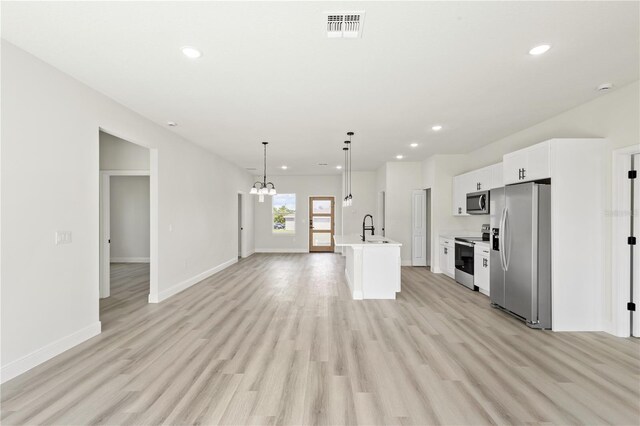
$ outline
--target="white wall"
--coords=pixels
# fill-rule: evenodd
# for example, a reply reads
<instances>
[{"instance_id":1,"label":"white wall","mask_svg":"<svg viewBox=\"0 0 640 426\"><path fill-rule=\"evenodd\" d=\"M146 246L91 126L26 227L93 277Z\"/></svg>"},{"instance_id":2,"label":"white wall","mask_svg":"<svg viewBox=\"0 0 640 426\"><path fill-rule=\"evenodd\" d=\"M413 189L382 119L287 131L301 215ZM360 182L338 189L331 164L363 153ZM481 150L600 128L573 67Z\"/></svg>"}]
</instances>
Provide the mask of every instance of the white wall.
<instances>
[{"instance_id":1,"label":"white wall","mask_svg":"<svg viewBox=\"0 0 640 426\"><path fill-rule=\"evenodd\" d=\"M110 181L110 237L111 241L110 248L111 262L139 262L148 261L150 256L150 197L149 176L111 176Z\"/></svg>"},{"instance_id":2,"label":"white wall","mask_svg":"<svg viewBox=\"0 0 640 426\"><path fill-rule=\"evenodd\" d=\"M335 216L336 235L341 233L342 216L341 212L342 188L342 180L340 175L329 175L327 176L271 176L269 180L274 183L279 194L296 193L296 234L273 234L272 229L272 196L265 196L264 203L258 203L258 196L251 196L255 210L255 251L260 252L308 252L309 229L308 222L309 196L335 196ZM254 180L263 180L261 176Z\"/></svg>"},{"instance_id":3,"label":"white wall","mask_svg":"<svg viewBox=\"0 0 640 426\"><path fill-rule=\"evenodd\" d=\"M150 170L150 160L149 149L129 142L107 133L100 131L99 138L100 149L99 153L100 159L100 170Z\"/></svg>"},{"instance_id":4,"label":"white wall","mask_svg":"<svg viewBox=\"0 0 640 426\"><path fill-rule=\"evenodd\" d=\"M158 213L158 299L165 298L191 285L208 274L237 260L237 213L235 208L222 208L236 205L237 191L246 191L254 181L245 171L139 115L3 40L1 53L2 115L1 132L2 146L1 169L1 264L2 296L1 300L2 380L10 378L100 332L98 313L99 163L99 129L152 149L157 158ZM55 246L53 242L55 230L72 231L72 244ZM247 226L253 223L252 212L248 212Z\"/></svg>"},{"instance_id":5,"label":"white wall","mask_svg":"<svg viewBox=\"0 0 640 426\"><path fill-rule=\"evenodd\" d=\"M376 210L376 192L374 186L376 178L375 172L369 171L353 171L351 180L352 184L352 205L348 207L342 207L343 221L343 235L362 235L362 222L365 215L370 213L374 218L374 225L376 229L376 234L379 235L380 221Z\"/></svg>"},{"instance_id":6,"label":"white wall","mask_svg":"<svg viewBox=\"0 0 640 426\"><path fill-rule=\"evenodd\" d=\"M488 222L488 216L468 216L462 217L452 215L452 208L453 177L472 169L468 155L435 155L422 162L422 187L431 189L431 221L429 233L430 237L430 247L432 271L438 273L442 272L439 266L439 235L451 231L463 231L462 233L480 232L481 225Z\"/></svg>"},{"instance_id":7,"label":"white wall","mask_svg":"<svg viewBox=\"0 0 640 426\"><path fill-rule=\"evenodd\" d=\"M386 237L402 243L401 252L401 257L403 265L411 265L411 253L412 229L411 225L412 213L412 191L421 188L422 177L421 162L388 162L386 165L386 188L385 192L386 196Z\"/></svg>"}]
</instances>

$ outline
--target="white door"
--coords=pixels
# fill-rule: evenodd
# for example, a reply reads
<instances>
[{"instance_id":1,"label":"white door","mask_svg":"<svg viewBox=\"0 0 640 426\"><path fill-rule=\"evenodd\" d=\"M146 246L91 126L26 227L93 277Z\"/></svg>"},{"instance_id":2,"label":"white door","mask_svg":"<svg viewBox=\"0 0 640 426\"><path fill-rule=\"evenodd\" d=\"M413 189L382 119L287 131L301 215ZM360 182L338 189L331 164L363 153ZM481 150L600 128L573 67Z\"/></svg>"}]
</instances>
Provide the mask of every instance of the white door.
<instances>
[{"instance_id":1,"label":"white door","mask_svg":"<svg viewBox=\"0 0 640 426\"><path fill-rule=\"evenodd\" d=\"M633 337L640 337L640 246L637 242L635 246L628 246L633 248L633 301L636 306L636 310L633 314ZM633 215L633 236L635 236L637 241L640 241L640 178L631 180L633 187L633 201L631 204L631 211ZM632 166L632 170L640 170L640 154L633 155Z\"/></svg>"},{"instance_id":2,"label":"white door","mask_svg":"<svg viewBox=\"0 0 640 426\"><path fill-rule=\"evenodd\" d=\"M423 190L414 190L412 195L413 199L412 218L412 266L427 266L426 253L426 238L427 234L426 223L426 192Z\"/></svg>"}]
</instances>

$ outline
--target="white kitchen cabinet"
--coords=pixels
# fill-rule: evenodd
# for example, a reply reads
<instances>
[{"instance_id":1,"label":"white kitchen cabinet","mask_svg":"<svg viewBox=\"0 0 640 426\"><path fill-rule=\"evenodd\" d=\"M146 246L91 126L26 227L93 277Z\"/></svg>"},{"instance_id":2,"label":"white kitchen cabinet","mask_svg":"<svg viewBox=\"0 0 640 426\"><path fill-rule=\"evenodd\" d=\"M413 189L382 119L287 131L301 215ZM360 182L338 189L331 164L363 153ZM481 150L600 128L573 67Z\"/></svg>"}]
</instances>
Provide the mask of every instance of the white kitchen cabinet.
<instances>
[{"instance_id":1,"label":"white kitchen cabinet","mask_svg":"<svg viewBox=\"0 0 640 426\"><path fill-rule=\"evenodd\" d=\"M469 216L466 212L466 197L468 193L488 190L504 186L502 175L502 162L494 165L489 166L460 175L453 177L452 210L453 216Z\"/></svg>"},{"instance_id":2,"label":"white kitchen cabinet","mask_svg":"<svg viewBox=\"0 0 640 426\"><path fill-rule=\"evenodd\" d=\"M499 163L488 167L491 172L491 183L488 189L492 189L499 188L504 186L503 175L503 163Z\"/></svg>"},{"instance_id":3,"label":"white kitchen cabinet","mask_svg":"<svg viewBox=\"0 0 640 426\"><path fill-rule=\"evenodd\" d=\"M491 166L488 166L468 173L470 182L471 182L470 192L474 192L486 190L490 190L492 183L492 173Z\"/></svg>"},{"instance_id":4,"label":"white kitchen cabinet","mask_svg":"<svg viewBox=\"0 0 640 426\"><path fill-rule=\"evenodd\" d=\"M490 258L489 247L485 245L476 244L474 248L474 285L477 286L480 292L486 295L490 295Z\"/></svg>"},{"instance_id":5,"label":"white kitchen cabinet","mask_svg":"<svg viewBox=\"0 0 640 426\"><path fill-rule=\"evenodd\" d=\"M441 271L453 279L455 276L455 247L454 240L440 237L439 260L439 264Z\"/></svg>"},{"instance_id":6,"label":"white kitchen cabinet","mask_svg":"<svg viewBox=\"0 0 640 426\"><path fill-rule=\"evenodd\" d=\"M606 231L603 215L607 205L606 169L607 151L611 146L609 141L602 139L550 139L549 140L503 156L504 185L551 178L551 280L552 330L557 331L597 331L603 329L602 302L602 290L605 286L605 257L604 243ZM585 205L587 199L589 208L579 208ZM576 256L576 246L580 251L580 256Z\"/></svg>"},{"instance_id":7,"label":"white kitchen cabinet","mask_svg":"<svg viewBox=\"0 0 640 426\"><path fill-rule=\"evenodd\" d=\"M453 206L453 216L469 216L466 212L466 193L475 191L469 189L473 186L470 174L462 174L464 175L455 176L453 179L453 191L452 196Z\"/></svg>"},{"instance_id":8,"label":"white kitchen cabinet","mask_svg":"<svg viewBox=\"0 0 640 426\"><path fill-rule=\"evenodd\" d=\"M503 156L503 176L504 184L512 184L551 178L550 147L550 142L546 141L505 155Z\"/></svg>"}]
</instances>

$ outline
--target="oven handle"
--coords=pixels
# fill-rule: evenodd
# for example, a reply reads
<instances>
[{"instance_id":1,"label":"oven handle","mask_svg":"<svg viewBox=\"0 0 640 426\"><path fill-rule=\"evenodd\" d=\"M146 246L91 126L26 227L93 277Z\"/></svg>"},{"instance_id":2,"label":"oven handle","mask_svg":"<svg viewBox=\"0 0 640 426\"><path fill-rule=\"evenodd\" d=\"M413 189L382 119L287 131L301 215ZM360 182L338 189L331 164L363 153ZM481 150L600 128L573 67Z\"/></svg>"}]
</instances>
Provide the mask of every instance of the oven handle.
<instances>
[{"instance_id":1,"label":"oven handle","mask_svg":"<svg viewBox=\"0 0 640 426\"><path fill-rule=\"evenodd\" d=\"M455 241L455 244L463 245L469 247L474 247L474 245L475 244L466 242L460 241Z\"/></svg>"}]
</instances>

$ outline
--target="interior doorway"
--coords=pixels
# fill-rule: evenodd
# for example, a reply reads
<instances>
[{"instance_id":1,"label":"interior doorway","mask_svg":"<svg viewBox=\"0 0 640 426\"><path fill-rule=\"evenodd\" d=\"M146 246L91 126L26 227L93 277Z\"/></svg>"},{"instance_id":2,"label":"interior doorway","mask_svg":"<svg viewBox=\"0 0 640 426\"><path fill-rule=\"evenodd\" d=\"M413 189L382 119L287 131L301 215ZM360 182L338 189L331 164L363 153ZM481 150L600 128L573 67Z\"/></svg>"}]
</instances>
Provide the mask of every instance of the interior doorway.
<instances>
[{"instance_id":1,"label":"interior doorway","mask_svg":"<svg viewBox=\"0 0 640 426\"><path fill-rule=\"evenodd\" d=\"M335 201L334 197L326 196L309 197L309 252L334 252L334 243L333 236L335 232Z\"/></svg>"},{"instance_id":2,"label":"interior doorway","mask_svg":"<svg viewBox=\"0 0 640 426\"><path fill-rule=\"evenodd\" d=\"M613 160L613 209L611 213L612 225L612 275L613 289L611 297L611 322L610 331L617 336L626 337L640 337L640 251L638 244L640 237L640 147L633 146L614 151Z\"/></svg>"},{"instance_id":3,"label":"interior doorway","mask_svg":"<svg viewBox=\"0 0 640 426\"><path fill-rule=\"evenodd\" d=\"M640 168L640 154L633 154L630 159L629 193L630 195L630 208L629 233L631 241L629 245L630 283L630 299L634 305L634 310L630 312L631 336L640 338L640 251L637 247L637 243L640 239L640 200L640 184L638 180L638 171Z\"/></svg>"},{"instance_id":4,"label":"interior doorway","mask_svg":"<svg viewBox=\"0 0 640 426\"><path fill-rule=\"evenodd\" d=\"M426 190L414 190L412 193L412 242L411 246L412 254L412 266L427 266L427 255L426 251L428 238L427 237L427 216L426 209L427 205L426 200Z\"/></svg>"},{"instance_id":5,"label":"interior doorway","mask_svg":"<svg viewBox=\"0 0 640 426\"><path fill-rule=\"evenodd\" d=\"M99 134L100 169L99 202L99 278L100 318L104 325L112 319L116 319L123 309L132 309L150 303L158 303L157 270L158 244L157 215L157 150L133 143L100 129Z\"/></svg>"}]
</instances>

